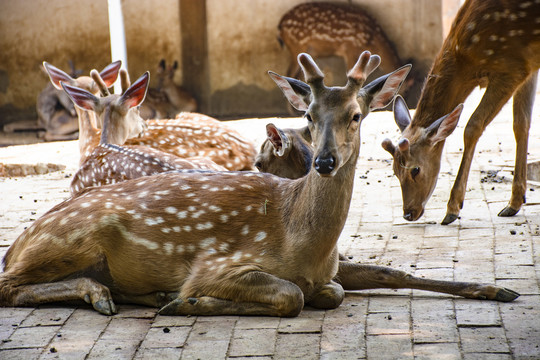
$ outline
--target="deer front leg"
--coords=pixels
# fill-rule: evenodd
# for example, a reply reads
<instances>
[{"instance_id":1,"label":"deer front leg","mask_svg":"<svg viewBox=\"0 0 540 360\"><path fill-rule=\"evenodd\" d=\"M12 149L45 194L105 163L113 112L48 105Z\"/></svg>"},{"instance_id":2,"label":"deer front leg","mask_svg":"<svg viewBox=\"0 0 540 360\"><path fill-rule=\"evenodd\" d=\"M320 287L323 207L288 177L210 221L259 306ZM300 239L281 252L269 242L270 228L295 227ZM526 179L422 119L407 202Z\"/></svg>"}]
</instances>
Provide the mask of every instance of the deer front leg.
<instances>
[{"instance_id":1,"label":"deer front leg","mask_svg":"<svg viewBox=\"0 0 540 360\"><path fill-rule=\"evenodd\" d=\"M467 182L476 145L480 137L487 126L493 119L512 95L512 91L515 87L510 76L501 76L496 79L490 79L490 82L480 103L467 123L464 134L464 149L461 162L458 173L453 185L447 207L447 213L441 224L446 225L451 223L456 220L463 205Z\"/></svg>"},{"instance_id":2,"label":"deer front leg","mask_svg":"<svg viewBox=\"0 0 540 360\"><path fill-rule=\"evenodd\" d=\"M534 72L516 92L513 101L513 116L514 120L513 127L516 144L515 166L511 197L509 203L504 209L499 212L498 216L511 216L515 215L526 201L525 197L527 176L527 156L529 133L531 122L532 112L536 91L536 87L538 72Z\"/></svg>"},{"instance_id":3,"label":"deer front leg","mask_svg":"<svg viewBox=\"0 0 540 360\"><path fill-rule=\"evenodd\" d=\"M361 290L383 288L402 289L400 288L416 289L450 294L460 296L467 298L483 300L494 300L504 302L512 301L521 295L512 290L494 285L468 282L458 282L419 278L411 275L403 271L381 266L360 264L340 261L338 271L335 280L341 284L345 290Z\"/></svg>"},{"instance_id":4,"label":"deer front leg","mask_svg":"<svg viewBox=\"0 0 540 360\"><path fill-rule=\"evenodd\" d=\"M289 281L281 279L270 274L258 271L252 271L233 278L221 278L213 282L215 287L206 291L210 296L205 295L194 297L182 295L159 310L160 315L255 315L293 317L297 316L303 308L304 298L302 291L297 285ZM189 287L189 291L202 292L201 287L197 286L197 281L205 277L200 275L190 279L184 284L183 290ZM227 299L219 297L220 294L232 294L233 298Z\"/></svg>"},{"instance_id":5,"label":"deer front leg","mask_svg":"<svg viewBox=\"0 0 540 360\"><path fill-rule=\"evenodd\" d=\"M306 304L318 309L334 309L338 307L342 302L344 298L344 292L343 287L339 284L333 281L329 282L331 283L326 284L313 296L306 302Z\"/></svg>"}]
</instances>

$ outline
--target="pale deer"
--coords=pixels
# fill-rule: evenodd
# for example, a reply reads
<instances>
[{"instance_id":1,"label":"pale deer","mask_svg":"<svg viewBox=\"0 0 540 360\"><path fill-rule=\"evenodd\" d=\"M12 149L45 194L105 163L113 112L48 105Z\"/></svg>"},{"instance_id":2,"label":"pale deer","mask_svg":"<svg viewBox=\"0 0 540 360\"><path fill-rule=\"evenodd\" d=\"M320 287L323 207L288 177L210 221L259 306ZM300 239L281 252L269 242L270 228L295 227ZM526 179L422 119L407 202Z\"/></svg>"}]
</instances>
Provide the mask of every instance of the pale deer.
<instances>
[{"instance_id":1,"label":"pale deer","mask_svg":"<svg viewBox=\"0 0 540 360\"><path fill-rule=\"evenodd\" d=\"M296 6L283 15L278 25L279 41L287 47L291 56L286 76L298 77L300 70L295 57L302 52L309 52L314 58L321 57L337 56L343 58L348 70L355 63L360 53L366 49L381 56L382 60L381 67L382 73L387 73L403 65L394 46L375 19L364 10L356 6L347 4L320 2L307 2ZM406 90L412 86L414 79L410 78L405 82L402 90Z\"/></svg>"},{"instance_id":2,"label":"pale deer","mask_svg":"<svg viewBox=\"0 0 540 360\"><path fill-rule=\"evenodd\" d=\"M280 129L271 123L266 125L267 138L263 143L258 154L255 159L255 167L260 171L291 179L297 179L307 174L312 166L313 150L311 143L311 135L308 127L297 129Z\"/></svg>"},{"instance_id":3,"label":"pale deer","mask_svg":"<svg viewBox=\"0 0 540 360\"><path fill-rule=\"evenodd\" d=\"M178 63L176 60L172 66L167 67L165 60L161 59L156 73L157 81L157 86L154 88L149 88L147 99L141 106L141 116L146 119L151 119L174 118L179 112L193 112L197 110L197 103L193 96L180 86L174 82L174 75L178 67Z\"/></svg>"},{"instance_id":4,"label":"pale deer","mask_svg":"<svg viewBox=\"0 0 540 360\"><path fill-rule=\"evenodd\" d=\"M101 131L97 129L98 123L95 112L75 107L78 117L80 160L79 164L82 165L93 150L99 143ZM48 74L52 85L63 92L62 83L85 90L95 95L100 94L100 88L91 76L81 76L75 79L63 71L50 64L43 62L43 66ZM108 88L116 81L121 65L121 61L116 61L105 67L99 75Z\"/></svg>"},{"instance_id":5,"label":"pale deer","mask_svg":"<svg viewBox=\"0 0 540 360\"><path fill-rule=\"evenodd\" d=\"M487 86L484 95L465 127L463 156L447 205L447 212L441 224L449 224L456 220L463 205L468 177L476 144L485 129L509 99L513 96L513 127L517 145L511 198L508 204L498 215L503 216L514 216L525 202L527 149L531 116L540 61L540 1L467 0L457 14L448 36L435 60L423 89L417 109L412 120L405 104L401 101L396 102L396 122L401 131L401 138L396 146L387 138L382 145L394 157L393 169L401 184L405 220L414 221L421 216L436 184L445 139L451 134L457 125L462 103L476 86Z\"/></svg>"},{"instance_id":6,"label":"pale deer","mask_svg":"<svg viewBox=\"0 0 540 360\"><path fill-rule=\"evenodd\" d=\"M306 112L315 147L313 168L307 176L296 180L282 179L269 174L196 171L170 172L85 190L79 197L69 199L56 206L40 218L15 241L4 258L5 272L0 275L0 306L32 306L48 302L83 299L101 313L109 315L117 312L115 301L161 307L158 313L166 315L248 315L297 316L305 304L324 309L335 308L343 301L344 293L342 286L332 280L338 271L337 241L348 213L360 145L359 125L362 119L370 110L388 105L409 71L408 67L399 69L366 91L360 87L381 60L365 51L349 73L347 86L327 88L323 83L323 74L308 54L300 54L299 59L309 85L271 73L273 78L293 105ZM502 288L491 287L468 292L470 296L487 297L500 293ZM377 287L379 279L370 279L364 284Z\"/></svg>"},{"instance_id":7,"label":"pale deer","mask_svg":"<svg viewBox=\"0 0 540 360\"><path fill-rule=\"evenodd\" d=\"M271 75L296 107L306 110L315 146L314 170L299 180L285 180L269 174L195 171L171 172L84 190L80 196L66 200L41 217L16 240L4 258L5 272L0 275L0 303L4 306L28 306L52 301L85 299L99 312L110 315L116 312L115 300L162 307L159 313L171 315L218 315L222 314L296 316L306 303L317 308L336 308L344 297L343 287L332 281L338 270L337 241L348 213L360 143L359 124L370 109L390 102L407 74L409 68L401 69L389 76L382 86L371 87L375 93L361 91L362 82L379 64L379 58L366 51L349 73L347 86L328 88L323 85L323 75L307 53L299 56L309 87L298 94L288 80L276 74Z\"/></svg>"},{"instance_id":8,"label":"pale deer","mask_svg":"<svg viewBox=\"0 0 540 360\"><path fill-rule=\"evenodd\" d=\"M132 130L142 125L143 119L132 108L138 106L144 101L149 79L148 73L144 75L132 85L123 69L120 73L122 80L122 95L109 94L105 97L99 98L82 89L62 84L64 90L75 104L83 110L90 110L97 113L103 126L99 144L86 159L74 176L70 187L72 196L77 194L86 187L106 185L140 177L178 169L201 169L223 171L227 170L205 158L184 159L144 146L121 146L129 135L140 130ZM97 72L93 69L91 76L100 88L103 95L108 93L107 87Z\"/></svg>"}]
</instances>

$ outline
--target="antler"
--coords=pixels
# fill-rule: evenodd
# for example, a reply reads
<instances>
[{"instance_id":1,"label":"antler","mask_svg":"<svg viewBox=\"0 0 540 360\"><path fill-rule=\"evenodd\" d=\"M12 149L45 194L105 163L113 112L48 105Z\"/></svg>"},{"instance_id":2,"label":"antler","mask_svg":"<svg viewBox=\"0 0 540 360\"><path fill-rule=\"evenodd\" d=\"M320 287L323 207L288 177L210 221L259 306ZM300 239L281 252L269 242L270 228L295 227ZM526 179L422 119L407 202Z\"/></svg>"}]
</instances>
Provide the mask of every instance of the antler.
<instances>
[{"instance_id":1,"label":"antler","mask_svg":"<svg viewBox=\"0 0 540 360\"><path fill-rule=\"evenodd\" d=\"M380 57L377 55L373 55L368 51L364 51L360 56L356 63L351 70L347 73L348 82L346 86L348 88L352 88L355 92L359 90L367 78L379 65L381 61Z\"/></svg>"},{"instance_id":2,"label":"antler","mask_svg":"<svg viewBox=\"0 0 540 360\"><path fill-rule=\"evenodd\" d=\"M105 97L111 95L107 87L107 86L101 77L97 70L93 69L90 73L91 78L92 78L98 87L100 91L102 97Z\"/></svg>"},{"instance_id":3,"label":"antler","mask_svg":"<svg viewBox=\"0 0 540 360\"><path fill-rule=\"evenodd\" d=\"M311 88L314 93L320 90L326 89L326 86L324 84L324 73L323 73L310 55L305 53L298 54L298 61L303 71L306 82L310 85Z\"/></svg>"}]
</instances>

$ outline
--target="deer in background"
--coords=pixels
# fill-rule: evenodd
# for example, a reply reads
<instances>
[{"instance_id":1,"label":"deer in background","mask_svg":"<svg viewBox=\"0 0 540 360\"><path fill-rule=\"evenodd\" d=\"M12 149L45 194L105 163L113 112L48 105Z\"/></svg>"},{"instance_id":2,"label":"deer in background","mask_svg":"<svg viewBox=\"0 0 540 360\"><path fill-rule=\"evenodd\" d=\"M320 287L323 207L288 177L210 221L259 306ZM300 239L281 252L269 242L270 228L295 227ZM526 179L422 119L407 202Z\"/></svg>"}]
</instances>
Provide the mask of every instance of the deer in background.
<instances>
[{"instance_id":1,"label":"deer in background","mask_svg":"<svg viewBox=\"0 0 540 360\"><path fill-rule=\"evenodd\" d=\"M59 90L48 81L46 87L38 94L36 102L36 111L38 115L37 124L46 131L39 135L46 141L73 140L78 138L78 118L73 104L67 95L63 91ZM75 70L73 62L69 61L71 72L71 76L76 77L79 72ZM44 67L39 68L48 76L48 74Z\"/></svg>"},{"instance_id":2,"label":"deer in background","mask_svg":"<svg viewBox=\"0 0 540 360\"><path fill-rule=\"evenodd\" d=\"M484 130L498 113L506 102L513 96L513 128L517 145L511 198L507 206L499 212L498 216L514 216L525 202L527 150L530 124L540 61L540 1L467 0L460 9L449 34L435 60L423 89L417 109L412 120L403 101L396 102L396 122L401 132L401 138L396 146L387 138L382 145L393 157L393 169L401 184L403 200L404 219L411 221L417 220L423 213L425 206L435 187L439 171L442 152L446 137L452 133L458 123L462 103L476 86L487 86L483 97L465 127L463 157L447 205L447 212L441 224L449 224L456 220L463 205L468 177L476 145Z\"/></svg>"},{"instance_id":3,"label":"deer in background","mask_svg":"<svg viewBox=\"0 0 540 360\"><path fill-rule=\"evenodd\" d=\"M295 57L302 52L309 52L314 58L321 57L337 56L343 58L348 70L355 63L360 53L365 49L381 55L382 60L381 69L385 74L403 65L392 42L388 38L376 21L362 9L348 4L344 4L320 2L308 2L296 6L283 15L278 25L280 45L286 45L291 57L286 76L298 78L300 69ZM402 90L407 91L413 84L414 80L411 78L406 81Z\"/></svg>"},{"instance_id":4,"label":"deer in background","mask_svg":"<svg viewBox=\"0 0 540 360\"><path fill-rule=\"evenodd\" d=\"M193 112L197 110L197 103L193 96L180 86L174 84L174 75L178 67L178 62L174 61L173 65L167 67L165 60L161 59L156 74L158 84L156 88L149 88L146 101L141 105L141 116L146 119L151 119L174 118L179 112Z\"/></svg>"},{"instance_id":5,"label":"deer in background","mask_svg":"<svg viewBox=\"0 0 540 360\"><path fill-rule=\"evenodd\" d=\"M4 258L5 272L0 275L0 306L32 306L48 302L84 299L99 313L110 315L117 312L115 301L161 307L159 313L165 315L246 315L297 316L305 304L322 309L336 308L344 298L344 288L333 280L341 265L338 260L337 242L348 214L360 144L359 126L362 119L370 110L385 106L391 101L408 72L408 68L398 69L368 91L361 91L361 85L381 60L365 51L348 74L346 87L326 87L323 82L323 74L308 54L301 54L299 58L308 86L298 81L270 73L294 107L306 112L315 147L313 168L305 177L295 180L282 179L269 174L229 172L205 172L189 170L165 173L101 187L85 189L80 196L62 202L40 218L15 241ZM502 289L491 286L488 293L499 293Z\"/></svg>"},{"instance_id":6,"label":"deer in background","mask_svg":"<svg viewBox=\"0 0 540 360\"><path fill-rule=\"evenodd\" d=\"M236 131L217 120L205 115L194 113L179 113L175 119L166 119L148 120L144 132L129 139L124 143L128 145L139 145L146 146L184 158L206 157L229 170L250 170L253 166L253 161L257 152L252 142L245 138ZM93 150L98 146L101 136L101 130L97 128L98 119L93 111L82 110L76 106L79 116L79 144L81 156L80 165L84 163ZM95 95L101 92L94 79L87 76L81 77L75 80L61 70L49 64L43 63L54 86L61 89L60 82L86 90ZM99 74L109 88L116 80L121 65L119 61L110 65Z\"/></svg>"},{"instance_id":7,"label":"deer in background","mask_svg":"<svg viewBox=\"0 0 540 360\"><path fill-rule=\"evenodd\" d=\"M70 187L72 195L75 195L88 186L99 186L178 169L201 169L223 171L227 170L206 158L184 159L144 146L121 146L130 134L138 132L144 121L133 108L140 105L144 100L147 89L149 77L148 73L144 74L131 86L127 73L122 68L120 75L122 86L122 95L109 94L107 87L96 70L92 70L91 75L105 97L99 98L82 89L62 84L64 90L78 108L95 112L100 116L100 121L103 125L99 144L88 157L74 176Z\"/></svg>"}]
</instances>

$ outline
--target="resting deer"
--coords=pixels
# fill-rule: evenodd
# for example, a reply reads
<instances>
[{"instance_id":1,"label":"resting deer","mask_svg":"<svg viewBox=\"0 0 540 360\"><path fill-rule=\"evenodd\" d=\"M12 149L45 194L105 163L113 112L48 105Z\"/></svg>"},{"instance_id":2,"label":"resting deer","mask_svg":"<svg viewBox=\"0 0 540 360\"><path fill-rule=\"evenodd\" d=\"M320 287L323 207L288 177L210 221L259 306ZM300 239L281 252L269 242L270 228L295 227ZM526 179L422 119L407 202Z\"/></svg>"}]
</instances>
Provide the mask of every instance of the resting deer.
<instances>
[{"instance_id":1,"label":"resting deer","mask_svg":"<svg viewBox=\"0 0 540 360\"><path fill-rule=\"evenodd\" d=\"M205 115L194 113L179 113L175 119L151 120L146 121L147 126L143 133L126 141L125 145L143 145L184 158L206 157L229 170L251 170L256 152L253 143L242 136L236 131L217 120ZM93 111L86 111L76 108L79 115L79 144L81 156L80 165L84 163L93 150L98 146L101 135L101 130L97 129L98 121ZM48 71L52 84L61 89L60 82L86 90L95 95L101 91L94 80L86 75L75 80L61 70L49 64L44 63L44 67ZM120 66L119 61L110 65L99 74L109 88L116 80Z\"/></svg>"},{"instance_id":2,"label":"resting deer","mask_svg":"<svg viewBox=\"0 0 540 360\"><path fill-rule=\"evenodd\" d=\"M410 69L402 68L367 89L361 87L366 77L378 66L379 58L365 51L348 75L349 81L345 87L324 87L322 73L308 54L300 54L299 59L309 85L271 73L273 78L293 105L306 112L315 147L313 168L306 177L295 180L282 179L269 174L191 171L165 173L86 190L78 197L69 199L53 208L23 233L9 249L4 259L5 272L0 275L0 305L5 306L33 306L46 302L83 299L101 313L109 315L117 311L115 301L157 306L163 315L248 315L297 316L305 304L324 309L335 308L343 301L343 287L332 280L340 267L336 245L348 213L360 144L359 123L370 110L388 105ZM494 286L489 288L488 295L493 295Z\"/></svg>"},{"instance_id":3,"label":"resting deer","mask_svg":"<svg viewBox=\"0 0 540 360\"><path fill-rule=\"evenodd\" d=\"M514 216L525 202L526 182L526 163L529 131L540 59L540 1L467 0L459 11L448 36L435 60L422 92L417 109L412 120L403 101L396 102L396 122L401 131L401 138L396 146L387 138L382 145L394 158L393 169L401 184L403 203L404 219L411 221L417 220L423 213L425 206L435 188L445 139L452 133L458 123L462 103L476 86L488 86L479 104L466 125L464 135L464 150L459 170L453 186L447 206L447 212L441 224L449 224L457 219L465 197L466 185L476 145L484 130L509 99L513 96L513 127L517 145L511 198L507 206L500 212L498 216Z\"/></svg>"},{"instance_id":4,"label":"resting deer","mask_svg":"<svg viewBox=\"0 0 540 360\"><path fill-rule=\"evenodd\" d=\"M130 134L139 132L144 121L133 108L140 105L144 100L147 89L149 77L148 72L131 85L126 72L122 69L120 73L122 81L122 95L109 94L107 87L97 72L93 70L90 75L106 97L100 98L82 89L63 84L62 86L75 105L83 110L93 111L97 113L103 126L99 145L91 153L74 176L71 185L71 194L75 195L85 188L91 186L99 186L178 169L201 169L222 171L227 170L205 158L193 159L182 159L168 153L144 146L121 146Z\"/></svg>"},{"instance_id":5,"label":"resting deer","mask_svg":"<svg viewBox=\"0 0 540 360\"><path fill-rule=\"evenodd\" d=\"M167 67L164 59L162 59L159 64L156 74L158 82L157 87L148 89L148 97L141 107L141 116L146 119L174 118L179 112L192 112L197 110L197 103L193 96L180 86L174 84L174 75L178 67L178 63L176 60L172 66Z\"/></svg>"},{"instance_id":6,"label":"resting deer","mask_svg":"<svg viewBox=\"0 0 540 360\"><path fill-rule=\"evenodd\" d=\"M302 52L308 52L315 58L319 57L338 56L344 59L347 69L352 68L360 53L365 49L381 55L382 60L381 69L384 74L403 65L393 45L376 21L361 8L347 4L319 2L308 2L296 6L283 15L278 26L280 43L287 47L291 56L287 73L288 77L298 77L300 70L295 57ZM412 84L414 80L410 79L405 82L403 90L407 90Z\"/></svg>"}]
</instances>

